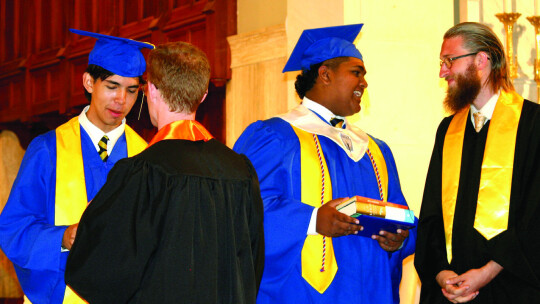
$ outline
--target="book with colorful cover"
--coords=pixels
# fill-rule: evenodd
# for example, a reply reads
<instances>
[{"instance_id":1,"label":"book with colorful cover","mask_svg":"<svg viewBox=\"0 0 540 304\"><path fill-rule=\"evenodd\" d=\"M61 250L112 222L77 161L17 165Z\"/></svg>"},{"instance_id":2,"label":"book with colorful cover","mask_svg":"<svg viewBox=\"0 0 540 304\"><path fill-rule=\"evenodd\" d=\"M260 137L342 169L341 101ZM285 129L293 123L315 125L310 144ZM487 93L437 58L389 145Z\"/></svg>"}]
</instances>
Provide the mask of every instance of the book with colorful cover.
<instances>
[{"instance_id":1,"label":"book with colorful cover","mask_svg":"<svg viewBox=\"0 0 540 304\"><path fill-rule=\"evenodd\" d=\"M360 223L364 228L364 231L359 231L357 235L370 237L374 234L378 235L381 230L393 233L396 233L398 229L407 230L416 227L417 221L414 215L413 211L406 206L382 201L359 196L355 196L340 204L336 208L337 210L352 217L359 219Z\"/></svg>"}]
</instances>

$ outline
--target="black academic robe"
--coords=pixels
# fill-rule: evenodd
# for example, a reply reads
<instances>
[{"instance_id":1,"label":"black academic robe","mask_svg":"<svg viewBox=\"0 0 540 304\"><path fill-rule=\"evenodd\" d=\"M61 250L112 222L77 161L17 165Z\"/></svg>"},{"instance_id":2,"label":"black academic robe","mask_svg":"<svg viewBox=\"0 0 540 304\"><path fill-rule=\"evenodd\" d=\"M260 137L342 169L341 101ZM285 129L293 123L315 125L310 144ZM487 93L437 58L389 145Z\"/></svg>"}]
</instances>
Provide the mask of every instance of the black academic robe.
<instances>
[{"instance_id":1,"label":"black academic robe","mask_svg":"<svg viewBox=\"0 0 540 304\"><path fill-rule=\"evenodd\" d=\"M153 145L137 156L119 161L111 171L105 185L89 205L80 221L75 241L68 257L65 275L66 283L81 296L91 303L255 303L264 263L263 208L256 172L247 158L234 152L217 141L162 140Z\"/></svg>"},{"instance_id":2,"label":"black academic robe","mask_svg":"<svg viewBox=\"0 0 540 304\"><path fill-rule=\"evenodd\" d=\"M518 127L514 160L510 204L508 229L488 241L473 227L480 179L481 167L489 125L489 121L478 134L469 120L466 125L464 140L458 192L454 218L452 240L452 261L449 266L447 260L441 202L442 154L445 135L453 116L443 119L437 131L436 140L428 172L419 220L416 253L414 263L422 283L421 296L421 303L451 303L442 295L441 288L434 279L441 270L452 270L459 274L481 267L492 259L504 267L497 277L480 290L479 295L470 303L540 303L540 106L525 99Z\"/></svg>"}]
</instances>

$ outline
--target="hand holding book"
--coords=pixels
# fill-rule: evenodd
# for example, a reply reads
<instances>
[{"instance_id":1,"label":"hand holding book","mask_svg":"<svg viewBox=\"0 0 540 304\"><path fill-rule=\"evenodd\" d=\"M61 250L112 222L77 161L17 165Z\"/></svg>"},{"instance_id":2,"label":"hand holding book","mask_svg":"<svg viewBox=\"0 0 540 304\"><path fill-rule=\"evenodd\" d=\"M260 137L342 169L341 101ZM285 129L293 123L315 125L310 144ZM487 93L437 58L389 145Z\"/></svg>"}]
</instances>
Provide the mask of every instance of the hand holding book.
<instances>
[{"instance_id":1,"label":"hand holding book","mask_svg":"<svg viewBox=\"0 0 540 304\"><path fill-rule=\"evenodd\" d=\"M356 196L339 204L336 209L341 212L359 220L364 229L358 233L358 235L375 238L381 243L380 239L383 239L381 246L386 250L392 246L388 246L392 241L393 238L399 240L398 234L402 237L406 237L403 232L416 226L416 219L413 212L407 206L385 202L360 196ZM386 239L387 234L391 239ZM383 243L388 241L388 245Z\"/></svg>"},{"instance_id":2,"label":"hand holding book","mask_svg":"<svg viewBox=\"0 0 540 304\"><path fill-rule=\"evenodd\" d=\"M379 232L379 235L372 235L372 239L377 240L382 249L389 252L392 252L400 249L403 243L409 234L409 230L404 230L398 229L396 233L391 233L383 230Z\"/></svg>"},{"instance_id":3,"label":"hand holding book","mask_svg":"<svg viewBox=\"0 0 540 304\"><path fill-rule=\"evenodd\" d=\"M336 206L349 199L347 198L339 198L330 201L321 206L317 212L316 229L317 233L331 237L337 237L352 234L356 234L364 228L359 225L359 220L350 216L337 211Z\"/></svg>"}]
</instances>

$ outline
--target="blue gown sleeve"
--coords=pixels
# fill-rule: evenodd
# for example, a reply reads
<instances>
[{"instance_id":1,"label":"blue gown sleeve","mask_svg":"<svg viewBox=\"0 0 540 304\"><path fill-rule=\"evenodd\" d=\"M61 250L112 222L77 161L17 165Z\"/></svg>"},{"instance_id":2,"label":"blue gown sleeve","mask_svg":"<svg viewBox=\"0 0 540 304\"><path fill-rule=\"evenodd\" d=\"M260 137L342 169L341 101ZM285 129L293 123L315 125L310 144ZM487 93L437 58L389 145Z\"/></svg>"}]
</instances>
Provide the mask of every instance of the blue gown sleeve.
<instances>
[{"instance_id":1,"label":"blue gown sleeve","mask_svg":"<svg viewBox=\"0 0 540 304\"><path fill-rule=\"evenodd\" d=\"M401 188L396 164L391 150L387 144L379 140L375 140L381 149L387 165L388 176L389 180L388 199L389 202L397 203L403 205L407 205L406 201L402 192ZM402 259L414 253L415 249L416 242L417 228L409 229L409 237L405 241L402 248L398 252ZM415 216L416 223L418 220Z\"/></svg>"},{"instance_id":2,"label":"blue gown sleeve","mask_svg":"<svg viewBox=\"0 0 540 304\"><path fill-rule=\"evenodd\" d=\"M417 228L409 229L409 236L404 242L402 248L394 252L390 255L391 275L394 303L399 303L399 288L402 276L402 268L403 260L414 253L416 244L417 234ZM401 188L397 169L393 155L388 145L382 141L375 139L382 152L386 162L389 182L388 197L388 201L403 205L407 205L403 194ZM415 216L415 221L418 222L418 220Z\"/></svg>"},{"instance_id":3,"label":"blue gown sleeve","mask_svg":"<svg viewBox=\"0 0 540 304\"><path fill-rule=\"evenodd\" d=\"M8 200L0 216L0 246L6 255L14 264L20 282L26 295L33 301L49 298L52 291L56 286L56 282L63 274L64 261L68 254L61 252L62 237L67 226L54 226L54 209L56 153L56 141L54 131L34 139L25 154Z\"/></svg>"},{"instance_id":4,"label":"blue gown sleeve","mask_svg":"<svg viewBox=\"0 0 540 304\"><path fill-rule=\"evenodd\" d=\"M285 274L292 273L292 269L297 265L306 236L309 223L314 207L301 202L299 158L299 142L290 125L278 118L274 118L264 122L260 121L254 123L247 128L234 145L233 150L248 157L255 168L259 179L264 206L265 256L265 267L263 276L276 277L281 277Z\"/></svg>"}]
</instances>

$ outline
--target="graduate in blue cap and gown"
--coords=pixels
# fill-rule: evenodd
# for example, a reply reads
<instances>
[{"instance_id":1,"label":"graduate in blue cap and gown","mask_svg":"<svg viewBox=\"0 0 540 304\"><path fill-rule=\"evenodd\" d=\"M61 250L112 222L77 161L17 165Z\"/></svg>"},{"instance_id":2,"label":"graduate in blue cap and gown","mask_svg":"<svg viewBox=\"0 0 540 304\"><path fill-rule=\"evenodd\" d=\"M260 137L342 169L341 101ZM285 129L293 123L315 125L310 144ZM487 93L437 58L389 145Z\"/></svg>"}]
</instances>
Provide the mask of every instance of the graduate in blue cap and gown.
<instances>
[{"instance_id":1,"label":"graduate in blue cap and gown","mask_svg":"<svg viewBox=\"0 0 540 304\"><path fill-rule=\"evenodd\" d=\"M296 90L303 102L288 113L263 121L258 121L247 127L234 146L234 150L247 156L255 167L259 178L264 205L265 247L265 268L256 303L368 303L399 303L399 285L401 278L402 260L414 252L416 231L398 230L396 234L384 231L370 237L355 236L362 227L358 220L337 211L335 207L349 197L357 195L407 205L401 189L394 159L388 146L347 121L347 117L360 111L361 97L368 84L365 79L366 70L362 56L353 43L363 24L359 24L307 30L303 32L283 71L302 71L295 83Z\"/></svg>"},{"instance_id":2,"label":"graduate in blue cap and gown","mask_svg":"<svg viewBox=\"0 0 540 304\"><path fill-rule=\"evenodd\" d=\"M108 172L119 159L137 154L146 147L146 142L125 124L125 118L136 101L146 64L140 48L152 49L153 45L128 39L71 29L72 33L98 38L89 56L89 65L83 76L83 85L90 104L76 117L54 130L37 137L31 142L26 152L6 205L0 217L0 247L14 264L17 275L26 296L32 303L83 303L81 299L64 284L65 263L77 229L77 224L85 208L105 182Z\"/></svg>"},{"instance_id":3,"label":"graduate in blue cap and gown","mask_svg":"<svg viewBox=\"0 0 540 304\"><path fill-rule=\"evenodd\" d=\"M203 51L187 42L176 41L159 45L148 54L147 88L148 108L152 124L159 129L146 150L136 156L119 161L111 171L105 184L81 217L76 238L67 260L65 276L66 283L90 303L210 303L231 304L254 303L264 267L263 206L255 170L247 158L236 153L213 137L195 118L197 109L206 96L210 78L210 64Z\"/></svg>"}]
</instances>

